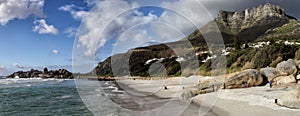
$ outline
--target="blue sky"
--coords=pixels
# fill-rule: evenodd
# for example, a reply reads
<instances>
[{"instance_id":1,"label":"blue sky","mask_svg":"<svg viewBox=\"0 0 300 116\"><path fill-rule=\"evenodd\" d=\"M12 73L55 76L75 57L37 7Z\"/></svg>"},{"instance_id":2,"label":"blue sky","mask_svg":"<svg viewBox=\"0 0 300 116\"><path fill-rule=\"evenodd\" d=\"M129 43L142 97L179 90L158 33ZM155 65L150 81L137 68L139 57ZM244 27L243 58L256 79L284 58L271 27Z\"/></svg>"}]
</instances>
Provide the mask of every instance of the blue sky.
<instances>
[{"instance_id":1,"label":"blue sky","mask_svg":"<svg viewBox=\"0 0 300 116\"><path fill-rule=\"evenodd\" d=\"M0 16L0 75L6 75L18 70L41 69L48 66L51 69L66 68L72 72L72 59L85 73L93 68L96 63L115 53L121 53L150 41L161 43L173 41L180 39L206 23L212 20L220 9L240 11L252 7L267 3L269 2L283 7L287 13L298 18L300 18L298 6L300 2L288 0L265 0L261 1L245 0L163 0L99 0L62 0L8 0L0 3ZM139 7L144 5L159 6L157 7ZM75 35L77 30L82 33ZM81 69L74 72L81 72Z\"/></svg>"},{"instance_id":2,"label":"blue sky","mask_svg":"<svg viewBox=\"0 0 300 116\"><path fill-rule=\"evenodd\" d=\"M70 37L68 33L64 33L65 29L72 27L76 28L80 25L80 21L73 19L71 14L67 12L60 11L58 8L66 4L75 4L79 6L86 6L86 2L75 2L72 0L45 0L42 8L44 16L38 16L34 14L31 14L24 19L15 18L10 20L4 25L0 26L0 56L1 54L0 62L0 66L10 71L1 72L0 70L0 75L6 75L7 72L18 70L28 70L31 68L51 67L56 68L63 68L65 67L70 69L72 53L72 49L74 40L74 36ZM58 32L55 34L50 33L42 34L33 31L34 25L35 27L34 20L45 20L47 25L53 25Z\"/></svg>"}]
</instances>

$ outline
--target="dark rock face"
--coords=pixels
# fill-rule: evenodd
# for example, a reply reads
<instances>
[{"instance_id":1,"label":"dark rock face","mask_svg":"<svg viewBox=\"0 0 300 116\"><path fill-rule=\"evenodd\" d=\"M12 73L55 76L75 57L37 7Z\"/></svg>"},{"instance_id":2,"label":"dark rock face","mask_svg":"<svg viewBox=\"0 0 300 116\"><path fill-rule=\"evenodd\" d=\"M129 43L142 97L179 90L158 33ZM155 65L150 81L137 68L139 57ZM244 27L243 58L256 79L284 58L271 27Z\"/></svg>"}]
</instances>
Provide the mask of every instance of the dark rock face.
<instances>
[{"instance_id":1,"label":"dark rock face","mask_svg":"<svg viewBox=\"0 0 300 116\"><path fill-rule=\"evenodd\" d=\"M22 71L15 72L12 74L6 77L9 78L13 78L17 77L22 78L51 78L68 79L72 79L74 78L72 73L68 71L65 69L53 70L55 71L51 70L49 72L47 68L46 68L42 71L31 69L31 70L26 72Z\"/></svg>"},{"instance_id":2,"label":"dark rock face","mask_svg":"<svg viewBox=\"0 0 300 116\"><path fill-rule=\"evenodd\" d=\"M281 25L288 22L289 18L285 13L285 10L276 5L272 5L268 3L262 6L256 7L258 8L246 9L247 10L241 12L237 12L219 11L219 13L216 19L217 22L223 26L227 27L231 32L235 34L242 31L243 30L257 26L273 25L276 26L281 24Z\"/></svg>"},{"instance_id":3,"label":"dark rock face","mask_svg":"<svg viewBox=\"0 0 300 116\"><path fill-rule=\"evenodd\" d=\"M253 9L245 9L244 11L238 12L223 11L223 10L220 11L215 19L204 26L198 30L197 30L187 37L188 40L192 41L203 42L204 40L203 35L210 35L208 34L215 35L213 34L218 32L216 30L206 31L208 30L216 24L217 25L222 36L224 41L225 45L230 46L232 46L234 36L236 35L242 43L243 42L252 42L256 41L259 37L264 35L269 31L282 26L291 22L295 20L296 19L286 14L284 9L280 8L279 6L273 5L268 3L262 6L251 8ZM211 41L213 40L208 40Z\"/></svg>"}]
</instances>

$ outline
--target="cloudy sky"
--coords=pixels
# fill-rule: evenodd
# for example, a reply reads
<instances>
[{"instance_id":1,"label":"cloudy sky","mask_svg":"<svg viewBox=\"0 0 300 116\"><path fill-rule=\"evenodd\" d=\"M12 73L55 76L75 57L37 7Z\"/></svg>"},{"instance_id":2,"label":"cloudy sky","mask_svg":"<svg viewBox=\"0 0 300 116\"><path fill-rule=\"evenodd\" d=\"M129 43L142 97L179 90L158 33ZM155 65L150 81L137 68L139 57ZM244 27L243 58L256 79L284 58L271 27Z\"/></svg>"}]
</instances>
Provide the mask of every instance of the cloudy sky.
<instances>
[{"instance_id":1,"label":"cloudy sky","mask_svg":"<svg viewBox=\"0 0 300 116\"><path fill-rule=\"evenodd\" d=\"M150 42L155 43L161 43L175 41L183 37L213 19L220 9L232 11L242 11L242 10L267 3L279 5L286 10L287 14L291 15L299 19L300 17L299 9L300 1L292 0L0 0L0 75L6 75L14 71L21 70L28 70L32 68L40 69L47 66L51 69L66 68L72 71L72 59L77 67L81 67L83 72L89 70L98 62L113 54L124 52L134 47L146 45ZM81 70L75 70L76 72Z\"/></svg>"}]
</instances>

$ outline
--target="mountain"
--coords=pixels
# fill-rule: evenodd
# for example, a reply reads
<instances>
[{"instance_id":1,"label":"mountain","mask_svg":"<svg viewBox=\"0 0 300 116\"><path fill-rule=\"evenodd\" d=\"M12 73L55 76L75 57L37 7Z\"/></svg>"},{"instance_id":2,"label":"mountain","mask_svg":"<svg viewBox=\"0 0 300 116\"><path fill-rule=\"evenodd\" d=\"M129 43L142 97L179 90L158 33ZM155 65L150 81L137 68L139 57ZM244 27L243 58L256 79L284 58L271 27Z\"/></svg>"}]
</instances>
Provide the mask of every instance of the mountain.
<instances>
[{"instance_id":1,"label":"mountain","mask_svg":"<svg viewBox=\"0 0 300 116\"><path fill-rule=\"evenodd\" d=\"M267 3L267 4L256 7L239 12L233 12L220 10L217 16L214 21L212 21L207 24L199 30L197 30L187 37L188 40L193 41L195 40L193 39L199 39L203 38L201 33L199 32L205 32L205 30L209 30L209 29L213 24L217 24L222 35L224 40L225 44L230 45L233 43L233 37L236 36L243 42L245 43L249 42L253 42L257 40L257 38L263 35L269 30L271 30L282 26L291 22L296 21L296 18L293 17L286 14L284 9L283 9L278 6ZM211 33L218 33L213 31L209 31L205 33Z\"/></svg>"},{"instance_id":2,"label":"mountain","mask_svg":"<svg viewBox=\"0 0 300 116\"><path fill-rule=\"evenodd\" d=\"M155 68L165 68L166 74L174 76L184 74L184 75L199 74L199 71L195 72L191 71L193 69L198 68L193 65L194 61L192 58L196 57L199 62L199 65L205 72L211 70L211 63L209 59L207 62L200 62L207 59L210 54L208 53L203 53L195 55L192 51L194 50L198 53L207 50L207 46L206 41L215 42L219 42L213 39L205 40L203 35L214 35L218 32L210 28L216 23L226 46L233 46L234 41L234 37L237 37L240 42L244 43L269 40L292 39L288 37L292 37L297 40L299 36L300 25L296 18L293 17L286 14L284 9L283 9L278 6L267 3L267 4L237 12L233 12L220 10L218 14L214 20L208 23L201 28L196 30L186 37L176 42L154 45L132 49L125 53L112 56L108 58L104 61L99 63L97 67L91 72L96 72L97 75L102 76L121 76L128 75L128 69L131 76L150 76L149 69L154 62L160 66ZM278 51L273 51L274 55L270 59L270 63L274 58L283 53L276 53L278 52L286 52L283 45L282 49L281 46ZM241 64L245 64L246 60L242 62L238 54L234 56L229 56L231 59L230 63L234 63L233 58L235 60L239 60ZM253 56L242 56L250 59L255 56L256 51L251 49L249 51L245 50L239 53L245 53L249 52L253 53ZM172 46L176 46L176 48L186 50L180 53L171 49ZM260 63L259 67L255 64L254 68L258 68L270 64L268 60L268 63ZM272 51L273 48L269 48L264 51L260 51L263 53L267 51ZM182 70L183 65L187 69ZM114 62L113 66L110 62ZM294 56L289 54L289 57ZM130 62L123 62L128 60ZM228 67L233 66L229 64ZM280 57L289 58L284 56ZM110 68L114 67L114 69Z\"/></svg>"}]
</instances>

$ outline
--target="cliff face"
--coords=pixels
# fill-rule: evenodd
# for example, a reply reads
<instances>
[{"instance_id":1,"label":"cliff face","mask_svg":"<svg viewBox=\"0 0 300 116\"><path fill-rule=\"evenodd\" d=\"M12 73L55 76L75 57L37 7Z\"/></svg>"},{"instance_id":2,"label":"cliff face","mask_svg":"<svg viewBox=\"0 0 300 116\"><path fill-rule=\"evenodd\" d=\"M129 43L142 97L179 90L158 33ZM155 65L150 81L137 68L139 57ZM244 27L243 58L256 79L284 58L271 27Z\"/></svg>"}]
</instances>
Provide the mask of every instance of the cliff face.
<instances>
[{"instance_id":1,"label":"cliff face","mask_svg":"<svg viewBox=\"0 0 300 116\"><path fill-rule=\"evenodd\" d=\"M212 25L217 24L218 27L220 32L223 37L224 43L228 46L232 46L234 36L238 36L239 40L244 43L256 41L258 37L265 35L265 34L268 30L272 30L276 28L280 27L291 22L296 20L292 17L286 14L284 9L280 8L279 6L273 5L268 3L268 4L263 5L249 9L239 12L235 12L225 11L221 10L215 19L204 26L198 30L197 30L192 33L187 37L185 38L192 42L197 43L205 41L203 37L201 32L205 32L205 34L209 34L214 35L212 34L220 33L215 30L208 31Z\"/></svg>"},{"instance_id":2,"label":"cliff face","mask_svg":"<svg viewBox=\"0 0 300 116\"><path fill-rule=\"evenodd\" d=\"M254 27L260 25L274 25L274 27L284 24L288 22L290 18L291 17L285 14L285 10L276 5L272 5L268 3L262 6L256 7L258 8L246 9L245 11L239 12L230 12L221 10L215 20L220 26L223 26L230 30L233 34L237 34L243 30Z\"/></svg>"}]
</instances>

